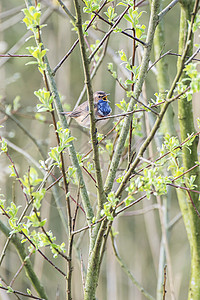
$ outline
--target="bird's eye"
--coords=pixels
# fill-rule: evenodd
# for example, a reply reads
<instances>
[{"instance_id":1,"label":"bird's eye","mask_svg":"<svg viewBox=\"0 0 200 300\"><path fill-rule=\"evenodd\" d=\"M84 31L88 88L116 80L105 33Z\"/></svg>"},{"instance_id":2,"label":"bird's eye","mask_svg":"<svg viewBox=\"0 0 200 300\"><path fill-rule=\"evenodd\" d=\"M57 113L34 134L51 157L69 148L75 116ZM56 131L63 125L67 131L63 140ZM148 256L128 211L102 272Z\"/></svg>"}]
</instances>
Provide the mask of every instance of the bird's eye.
<instances>
[{"instance_id":1,"label":"bird's eye","mask_svg":"<svg viewBox=\"0 0 200 300\"><path fill-rule=\"evenodd\" d=\"M101 98L101 95L98 95L98 98Z\"/></svg>"}]
</instances>

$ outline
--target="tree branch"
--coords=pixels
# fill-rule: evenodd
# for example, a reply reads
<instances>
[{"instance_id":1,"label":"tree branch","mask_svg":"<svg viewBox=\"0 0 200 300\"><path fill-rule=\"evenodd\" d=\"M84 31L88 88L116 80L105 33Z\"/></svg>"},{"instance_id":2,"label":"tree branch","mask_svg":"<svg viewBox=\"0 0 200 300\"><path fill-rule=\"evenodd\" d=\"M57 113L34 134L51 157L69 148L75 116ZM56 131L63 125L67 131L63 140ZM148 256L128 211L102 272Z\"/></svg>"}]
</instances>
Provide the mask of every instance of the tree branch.
<instances>
[{"instance_id":1,"label":"tree branch","mask_svg":"<svg viewBox=\"0 0 200 300\"><path fill-rule=\"evenodd\" d=\"M159 19L159 23L163 17L179 2L179 0L174 0L168 5L167 4L167 8L166 6L158 15Z\"/></svg>"},{"instance_id":2,"label":"tree branch","mask_svg":"<svg viewBox=\"0 0 200 300\"><path fill-rule=\"evenodd\" d=\"M103 185L100 165L98 147L96 133L95 119L94 108L93 93L91 83L89 68L89 61L87 56L86 51L83 33L82 28L82 21L79 3L78 4L78 0L74 0L74 4L75 8L77 21L76 25L78 29L78 33L81 53L83 65L85 80L87 90L87 94L89 106L90 124L90 131L91 137L94 156L95 169L96 175L97 184L98 204L98 215L103 207L103 203L106 200L103 188Z\"/></svg>"},{"instance_id":3,"label":"tree branch","mask_svg":"<svg viewBox=\"0 0 200 300\"><path fill-rule=\"evenodd\" d=\"M153 42L154 34L158 22L158 18L157 13L158 15L159 1L157 0L153 0L155 1L152 1L150 21L148 30L146 43L148 46L144 48L144 53L138 78L138 81L136 82L134 90L135 96L138 100L139 95L140 95L143 83L146 76L146 71L147 71L150 58L150 55ZM108 194L112 188L116 173L119 162L124 145L127 136L129 125L130 127L131 116L128 116L125 121L122 128L118 141L115 152L113 156L110 168L106 180L104 189L105 189L106 194ZM132 111L135 101L134 99L131 99L129 104L128 111Z\"/></svg>"},{"instance_id":4,"label":"tree branch","mask_svg":"<svg viewBox=\"0 0 200 300\"><path fill-rule=\"evenodd\" d=\"M20 258L22 262L26 261L25 265L24 265L26 272L27 275L30 280L38 293L43 299L48 299L48 298L44 290L44 289L34 271L32 265L30 258L27 257L27 254L25 250L24 244L21 243L21 241L16 234L14 234L11 239L11 241L14 245L16 248ZM10 235L10 231L0 220L0 229L8 238Z\"/></svg>"}]
</instances>

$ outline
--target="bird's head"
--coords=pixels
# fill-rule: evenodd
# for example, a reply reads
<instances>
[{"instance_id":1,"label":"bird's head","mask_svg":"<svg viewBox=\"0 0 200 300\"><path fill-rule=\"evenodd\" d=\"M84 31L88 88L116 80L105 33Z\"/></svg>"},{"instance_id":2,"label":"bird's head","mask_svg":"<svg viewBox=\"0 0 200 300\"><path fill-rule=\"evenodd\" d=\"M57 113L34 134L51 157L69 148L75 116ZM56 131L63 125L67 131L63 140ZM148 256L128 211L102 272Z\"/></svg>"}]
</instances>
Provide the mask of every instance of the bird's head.
<instances>
[{"instance_id":1,"label":"bird's head","mask_svg":"<svg viewBox=\"0 0 200 300\"><path fill-rule=\"evenodd\" d=\"M107 96L110 94L107 94L103 91L98 91L94 93L94 102L99 102L101 100L105 101L110 102L107 98Z\"/></svg>"}]
</instances>

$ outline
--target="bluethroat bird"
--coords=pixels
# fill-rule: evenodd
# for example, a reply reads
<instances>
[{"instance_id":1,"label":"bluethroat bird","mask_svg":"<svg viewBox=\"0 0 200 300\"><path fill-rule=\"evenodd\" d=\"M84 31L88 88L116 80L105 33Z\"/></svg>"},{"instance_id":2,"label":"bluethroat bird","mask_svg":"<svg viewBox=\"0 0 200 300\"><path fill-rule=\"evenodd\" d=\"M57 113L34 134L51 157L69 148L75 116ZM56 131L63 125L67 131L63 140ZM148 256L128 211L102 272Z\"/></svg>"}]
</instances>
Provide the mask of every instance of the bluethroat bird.
<instances>
[{"instance_id":1,"label":"bluethroat bird","mask_svg":"<svg viewBox=\"0 0 200 300\"><path fill-rule=\"evenodd\" d=\"M106 97L110 94L107 94L103 91L98 91L93 94L94 99L94 110L96 119L102 119L106 116L109 116L112 110L109 104L110 101ZM86 101L80 105L71 112L66 112L60 113L67 115L67 116L76 120L78 124L84 127L90 127L89 107L88 101ZM105 121L109 121L107 119L103 121L99 121L96 123L97 127L98 127L102 126L102 122L105 123Z\"/></svg>"}]
</instances>

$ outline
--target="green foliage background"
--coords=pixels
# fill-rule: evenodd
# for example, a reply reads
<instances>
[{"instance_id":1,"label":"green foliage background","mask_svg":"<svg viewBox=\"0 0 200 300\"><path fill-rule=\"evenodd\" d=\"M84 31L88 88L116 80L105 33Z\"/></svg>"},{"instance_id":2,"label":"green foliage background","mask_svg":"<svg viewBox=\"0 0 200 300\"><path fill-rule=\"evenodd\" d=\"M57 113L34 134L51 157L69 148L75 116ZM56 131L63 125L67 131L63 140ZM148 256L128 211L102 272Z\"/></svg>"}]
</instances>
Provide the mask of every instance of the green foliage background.
<instances>
[{"instance_id":1,"label":"green foliage background","mask_svg":"<svg viewBox=\"0 0 200 300\"><path fill-rule=\"evenodd\" d=\"M116 219L113 225L117 233L116 240L120 255L135 277L150 294L155 297L156 293L161 233L157 200L152 195L151 199L146 199L130 209ZM56 141L51 119L49 114L43 113L44 122L35 119L37 99L33 92L43 87L42 79L35 65L25 65L32 58L9 58L5 63L5 58L0 58L0 86L1 104L6 105L12 105L14 98L19 96L21 105L15 116L34 137L47 154L50 147L55 147ZM169 246L174 279L175 292L177 299L187 299L188 288L190 275L190 250L184 225L182 220L175 190L168 188L168 201L170 205L169 220L177 219L169 234ZM65 14L54 1L41 1L43 6L42 13L52 10L45 22L47 26L42 29L42 36L45 47L49 50L47 54L52 68L54 68L76 39L77 35ZM126 95L108 71L107 64L113 62L115 71L125 80L124 66L119 58L117 51L123 49L129 58L132 54L132 42L118 32L110 37L106 55L92 83L94 90L104 90L109 94L113 113L121 113L117 106ZM97 290L97 299L134 299L141 300L146 299L123 273L114 256L110 239L107 245ZM77 101L84 84L84 80L79 47L77 47L55 75L57 86L63 100L63 105L67 111L72 110ZM17 13L13 14L14 24L6 28L0 32L0 53L12 53L11 48L28 32L22 20L24 15L20 10L24 5L24 1L4 0L0 4L0 27L6 26L10 19L2 17L3 12L21 5ZM65 299L65 279L37 253L30 257L35 270L45 289L49 299ZM41 206L42 219L47 219L46 229L51 230L56 238L56 243L60 244L67 241L66 231L61 222L53 194L48 190ZM28 153L37 161L42 158L35 145L13 121L8 118L1 129L1 135ZM17 206L21 205L22 193L18 184L9 176L8 161L6 155L0 155L0 175L1 193L6 195L6 203L15 202ZM178 33L180 13L180 8L177 4L165 17L165 28L166 42L163 46L163 52L171 50L177 54L178 48ZM21 264L12 243L10 244L0 270L0 276L8 285ZM88 131L79 127L73 120L70 128L75 139L74 143L77 151L81 153L86 153L90 147ZM73 299L82 299L83 295L80 260L74 258L73 265ZM16 166L21 178L33 164L22 155L9 147L9 152ZM88 233L85 232L75 238L79 251L81 251L83 264L87 266L88 244ZM154 72L149 72L145 82L146 99L150 100L158 90ZM24 292L29 287L35 296L36 293L27 278L23 269L14 283L13 288ZM102 146L103 154L99 157L102 168L103 180L106 178L109 159L108 139ZM176 70L176 56L166 56L168 79L172 83ZM95 184L88 175L84 173L86 184L94 206L96 205ZM145 135L145 121L142 115L140 119L141 127L140 135L134 137L134 148L136 152L143 140L142 134ZM147 25L149 18L149 8L145 3L139 10L148 11L141 16L141 23ZM57 191L62 210L66 213L65 195L59 187ZM93 30L87 39L91 43L95 39L103 38L103 32ZM85 216L79 209L76 228L85 227ZM19 49L18 54L28 53L25 48L33 44L32 39L23 43ZM63 262L62 257L58 256L54 263L60 268L66 271L66 266ZM157 145L153 142L149 159L156 160ZM0 231L0 254L7 239ZM70 192L76 199L77 191L77 186L71 183ZM104 134L112 128L112 120L101 130ZM194 96L194 113L199 117L199 109ZM48 247L44 247L43 252L52 259L52 254ZM98 27L107 32L107 26L98 21ZM74 15L72 3L68 2L67 6ZM69 158L66 154L65 158L66 166L70 164ZM0 300L7 296L0 290ZM127 26L127 21L123 20L120 26ZM177 114L177 102L172 105ZM180 137L178 124L174 123L175 127ZM123 10L119 5L116 9L118 13ZM9 299L15 299L14 295L9 294ZM0 219L5 222L5 216L1 215ZM155 61L152 50L151 61ZM125 164L121 163L120 168L125 168ZM164 1L165 7L170 1ZM41 172L38 168L38 175L42 176ZM1 113L1 121L5 117ZM163 131L161 125L160 136ZM75 203L71 209L75 210ZM166 299L170 297L167 292ZM74 257L77 255L74 249ZM59 176L58 171L55 176Z\"/></svg>"}]
</instances>

